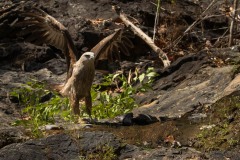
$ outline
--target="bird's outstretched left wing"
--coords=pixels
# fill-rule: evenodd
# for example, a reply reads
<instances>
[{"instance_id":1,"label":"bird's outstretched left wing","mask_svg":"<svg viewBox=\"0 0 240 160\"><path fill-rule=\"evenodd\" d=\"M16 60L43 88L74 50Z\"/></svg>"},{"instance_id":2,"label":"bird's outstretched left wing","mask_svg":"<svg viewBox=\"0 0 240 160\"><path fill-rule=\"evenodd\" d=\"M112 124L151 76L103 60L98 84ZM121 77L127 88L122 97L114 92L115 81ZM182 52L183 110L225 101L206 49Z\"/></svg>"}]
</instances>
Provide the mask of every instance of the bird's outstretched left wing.
<instances>
[{"instance_id":1,"label":"bird's outstretched left wing","mask_svg":"<svg viewBox=\"0 0 240 160\"><path fill-rule=\"evenodd\" d=\"M98 61L104 59L108 59L109 61L113 61L114 59L121 60L121 56L119 55L123 54L127 56L130 56L129 49L134 47L133 44L130 39L134 37L134 35L129 33L130 32L124 29L117 29L115 32L106 37L97 44L91 49L91 52L95 53L95 65L97 65Z\"/></svg>"}]
</instances>

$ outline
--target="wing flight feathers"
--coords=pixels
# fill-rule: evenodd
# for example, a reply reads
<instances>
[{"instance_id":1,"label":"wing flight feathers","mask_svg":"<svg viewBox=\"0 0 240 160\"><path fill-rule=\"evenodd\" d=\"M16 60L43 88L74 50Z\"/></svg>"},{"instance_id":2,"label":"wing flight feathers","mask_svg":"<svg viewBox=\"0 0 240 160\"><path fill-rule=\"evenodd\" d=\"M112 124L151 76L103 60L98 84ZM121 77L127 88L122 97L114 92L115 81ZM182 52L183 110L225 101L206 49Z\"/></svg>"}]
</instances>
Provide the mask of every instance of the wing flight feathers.
<instances>
[{"instance_id":1,"label":"wing flight feathers","mask_svg":"<svg viewBox=\"0 0 240 160\"><path fill-rule=\"evenodd\" d=\"M25 4L20 4L16 5L16 4L12 6L7 9L0 11L2 14L0 17L0 32L1 30L1 23L3 26L3 30L6 30L8 27L12 29L12 34L16 34L16 36L22 37L27 41L39 45L43 43L54 46L55 47L63 52L66 58L68 70L72 70L72 65L77 61L78 55L77 51L75 47L72 39L67 29L58 21L53 17L48 14L42 10L29 3ZM10 30L9 28L9 32L11 32Z\"/></svg>"},{"instance_id":2,"label":"wing flight feathers","mask_svg":"<svg viewBox=\"0 0 240 160\"><path fill-rule=\"evenodd\" d=\"M133 34L131 34L122 29L118 29L118 30L106 37L102 40L96 45L91 49L91 52L95 53L95 65L97 65L99 60L104 59L108 59L109 61L113 61L114 59L121 60L120 52L127 56L130 56L129 49L134 47L134 46L129 38L133 38Z\"/></svg>"}]
</instances>

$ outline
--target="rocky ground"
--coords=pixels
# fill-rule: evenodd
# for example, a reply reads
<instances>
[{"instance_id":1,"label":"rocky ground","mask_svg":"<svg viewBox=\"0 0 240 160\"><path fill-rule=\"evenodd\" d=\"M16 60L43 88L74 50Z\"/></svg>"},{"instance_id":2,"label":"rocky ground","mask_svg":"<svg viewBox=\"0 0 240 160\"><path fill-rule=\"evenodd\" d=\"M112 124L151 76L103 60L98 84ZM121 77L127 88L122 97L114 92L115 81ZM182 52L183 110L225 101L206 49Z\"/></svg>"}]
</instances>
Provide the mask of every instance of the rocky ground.
<instances>
[{"instance_id":1,"label":"rocky ground","mask_svg":"<svg viewBox=\"0 0 240 160\"><path fill-rule=\"evenodd\" d=\"M133 110L128 116L131 126L124 126L119 123L113 123L109 120L105 123L84 127L78 124L67 124L60 128L47 131L46 136L39 139L30 138L25 128L20 126L16 127L11 124L22 116L20 111L23 107L14 102L9 96L9 92L32 79L49 82L49 84L64 82L66 75L66 64L60 51L48 46L38 46L23 42L9 41L7 37L0 40L0 129L0 159L13 160L40 159L144 159L239 159L239 128L240 117L239 110L240 103L239 98L239 80L240 47L236 45L232 47L226 47L226 37L218 41L228 26L228 20L221 10L225 1L220 1L206 14L211 15L222 14L222 17L209 18L198 25L175 46L171 45L199 16L212 1L200 1L186 0L162 1L160 19L160 25L156 40L156 44L166 52L172 62L170 67L164 69L151 58L153 54L150 48L136 36L132 40L134 47L130 50L131 57L124 57L119 69L126 71L137 66L144 72L147 67L153 66L159 75L153 83L153 90L149 91L144 94L139 94L134 97L140 107ZM134 18L140 28L148 35L152 36L156 8L155 1L141 0L117 0L113 1L109 0L92 1L86 0L72 0L68 1L62 0L38 0L34 1L51 15L67 26L79 52L84 52L90 49L103 38L111 33L115 29L123 25L112 21L116 15L111 9L113 5L119 5L125 13ZM11 3L11 1L0 2L0 8ZM95 83L98 83L98 73L95 78Z\"/></svg>"}]
</instances>

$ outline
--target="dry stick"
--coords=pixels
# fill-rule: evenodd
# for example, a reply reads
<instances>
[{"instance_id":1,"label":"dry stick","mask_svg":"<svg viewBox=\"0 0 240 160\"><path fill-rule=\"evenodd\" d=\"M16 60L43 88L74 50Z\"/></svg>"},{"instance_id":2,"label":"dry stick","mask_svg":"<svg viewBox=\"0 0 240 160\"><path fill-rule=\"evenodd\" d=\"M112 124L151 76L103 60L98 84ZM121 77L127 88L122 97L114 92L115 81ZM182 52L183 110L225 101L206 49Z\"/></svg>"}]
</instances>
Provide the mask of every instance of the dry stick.
<instances>
[{"instance_id":1,"label":"dry stick","mask_svg":"<svg viewBox=\"0 0 240 160\"><path fill-rule=\"evenodd\" d=\"M175 47L187 33L193 28L200 22L205 19L206 19L207 16L203 16L205 17L202 16L213 6L216 1L217 0L213 0L209 5L202 13L199 18L195 21L187 28L183 34L184 35L182 35L179 37L174 41L172 46Z\"/></svg>"},{"instance_id":2,"label":"dry stick","mask_svg":"<svg viewBox=\"0 0 240 160\"><path fill-rule=\"evenodd\" d=\"M231 23L230 28L229 42L228 45L229 47L232 46L233 42L233 32L235 24L235 20L236 14L237 10L236 12L238 5L238 0L234 0L234 9Z\"/></svg>"},{"instance_id":3,"label":"dry stick","mask_svg":"<svg viewBox=\"0 0 240 160\"><path fill-rule=\"evenodd\" d=\"M228 28L223 34L223 35L219 37L215 43L214 42L213 47L216 47L221 40L222 39L223 39L225 35L226 35L229 30Z\"/></svg>"},{"instance_id":4,"label":"dry stick","mask_svg":"<svg viewBox=\"0 0 240 160\"><path fill-rule=\"evenodd\" d=\"M159 22L160 6L160 0L158 0L157 11L155 17L154 27L153 40L154 42L156 34L157 26Z\"/></svg>"},{"instance_id":5,"label":"dry stick","mask_svg":"<svg viewBox=\"0 0 240 160\"><path fill-rule=\"evenodd\" d=\"M153 51L157 53L162 62L164 67L168 67L170 64L170 62L166 54L166 53L163 52L160 48L156 46L151 38L143 32L140 28L136 27L133 23L129 21L127 17L124 13L120 13L120 12L118 13L117 11L115 12L119 14L119 17L128 28L130 25L130 29L143 40L153 49Z\"/></svg>"},{"instance_id":6,"label":"dry stick","mask_svg":"<svg viewBox=\"0 0 240 160\"><path fill-rule=\"evenodd\" d=\"M158 21L159 17L159 12L156 12L154 26L153 39L154 42L156 34L156 32L158 23L159 19Z\"/></svg>"}]
</instances>

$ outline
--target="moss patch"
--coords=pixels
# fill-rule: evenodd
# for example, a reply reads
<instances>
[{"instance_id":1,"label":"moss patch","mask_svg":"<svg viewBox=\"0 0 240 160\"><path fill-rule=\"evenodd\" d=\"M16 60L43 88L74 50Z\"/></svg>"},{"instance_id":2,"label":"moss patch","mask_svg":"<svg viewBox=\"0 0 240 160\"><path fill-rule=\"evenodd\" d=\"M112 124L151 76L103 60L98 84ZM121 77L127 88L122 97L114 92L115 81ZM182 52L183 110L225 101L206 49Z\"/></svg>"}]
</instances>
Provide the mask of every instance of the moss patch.
<instances>
[{"instance_id":1,"label":"moss patch","mask_svg":"<svg viewBox=\"0 0 240 160\"><path fill-rule=\"evenodd\" d=\"M209 117L209 124L214 124L215 126L210 129L203 129L198 135L198 147L205 150L209 151L210 150L224 150L233 148L240 144L240 110L239 112L240 106L240 92L238 91L217 101L214 105L212 105L209 111L210 116Z\"/></svg>"}]
</instances>

